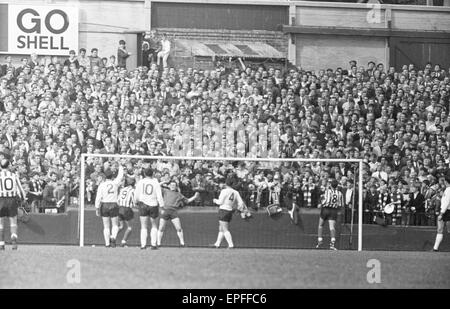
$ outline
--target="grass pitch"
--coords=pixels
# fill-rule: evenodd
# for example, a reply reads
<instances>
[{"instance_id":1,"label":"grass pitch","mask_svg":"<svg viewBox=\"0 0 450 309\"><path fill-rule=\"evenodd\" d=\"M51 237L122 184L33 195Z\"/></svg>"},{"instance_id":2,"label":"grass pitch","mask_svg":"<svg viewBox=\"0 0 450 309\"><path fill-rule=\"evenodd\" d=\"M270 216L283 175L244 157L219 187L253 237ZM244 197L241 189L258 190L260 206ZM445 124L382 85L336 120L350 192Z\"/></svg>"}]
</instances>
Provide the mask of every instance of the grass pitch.
<instances>
[{"instance_id":1,"label":"grass pitch","mask_svg":"<svg viewBox=\"0 0 450 309\"><path fill-rule=\"evenodd\" d=\"M162 247L158 250L140 250L136 247L122 248L55 246L21 245L18 251L12 251L9 245L6 251L0 251L0 288L182 288L209 288L237 289L260 288L274 289L283 288L450 288L450 253L412 252L392 252L370 251L365 252L316 250L243 249L169 248ZM370 259L377 259L380 263L381 283L369 284L366 276L371 269L367 264ZM80 267L80 283L68 283L67 276L78 262Z\"/></svg>"}]
</instances>

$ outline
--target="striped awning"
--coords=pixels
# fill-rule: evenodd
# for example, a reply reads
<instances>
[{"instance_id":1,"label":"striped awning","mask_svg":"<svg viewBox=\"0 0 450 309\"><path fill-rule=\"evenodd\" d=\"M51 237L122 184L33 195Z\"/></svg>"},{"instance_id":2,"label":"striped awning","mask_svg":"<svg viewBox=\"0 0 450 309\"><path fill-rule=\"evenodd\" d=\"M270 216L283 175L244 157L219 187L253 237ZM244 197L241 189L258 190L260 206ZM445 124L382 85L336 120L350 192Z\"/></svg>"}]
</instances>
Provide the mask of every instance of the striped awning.
<instances>
[{"instance_id":1,"label":"striped awning","mask_svg":"<svg viewBox=\"0 0 450 309\"><path fill-rule=\"evenodd\" d=\"M190 52L192 55L197 56L212 57L216 56L223 57L234 57L257 58L268 58L283 59L287 57L284 54L270 45L265 43L243 42L213 42L189 40L176 40L177 48L180 48Z\"/></svg>"}]
</instances>

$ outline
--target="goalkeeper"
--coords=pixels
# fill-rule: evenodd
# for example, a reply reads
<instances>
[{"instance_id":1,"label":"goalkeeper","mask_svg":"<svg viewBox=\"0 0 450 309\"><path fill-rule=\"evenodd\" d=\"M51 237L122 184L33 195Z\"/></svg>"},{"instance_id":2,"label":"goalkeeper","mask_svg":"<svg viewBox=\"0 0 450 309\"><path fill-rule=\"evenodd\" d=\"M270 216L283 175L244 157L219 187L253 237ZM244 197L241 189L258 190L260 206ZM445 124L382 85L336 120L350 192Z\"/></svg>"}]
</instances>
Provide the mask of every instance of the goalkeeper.
<instances>
[{"instance_id":1,"label":"goalkeeper","mask_svg":"<svg viewBox=\"0 0 450 309\"><path fill-rule=\"evenodd\" d=\"M178 186L176 182L173 180L168 183L168 188L162 188L162 194L164 202L164 205L161 210L161 214L159 227L157 239L157 246L160 246L167 221L171 221L175 228L180 242L180 247L184 247L185 245L183 232L180 219L178 216L178 209L184 205L190 203L199 197L201 193L197 192L191 198L187 198L179 192Z\"/></svg>"}]
</instances>

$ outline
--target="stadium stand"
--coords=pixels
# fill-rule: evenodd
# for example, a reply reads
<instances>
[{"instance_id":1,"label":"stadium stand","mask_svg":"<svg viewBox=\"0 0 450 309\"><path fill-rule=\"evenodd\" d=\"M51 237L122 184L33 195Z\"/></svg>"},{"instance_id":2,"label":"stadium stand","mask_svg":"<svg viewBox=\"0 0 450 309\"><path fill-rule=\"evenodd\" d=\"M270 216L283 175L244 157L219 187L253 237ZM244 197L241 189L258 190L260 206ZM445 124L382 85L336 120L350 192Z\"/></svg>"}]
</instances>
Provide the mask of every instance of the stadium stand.
<instances>
[{"instance_id":1,"label":"stadium stand","mask_svg":"<svg viewBox=\"0 0 450 309\"><path fill-rule=\"evenodd\" d=\"M38 212L62 212L75 203L78 193L81 153L172 155L192 151L192 146L178 145L175 141L181 136L180 129L193 127L199 114L204 130L224 123L233 124L237 122L276 124L280 131L278 156L289 158L361 158L365 160L364 181L364 223L374 223L373 217L388 203L399 199L401 205L387 223L400 225L435 225L437 205L445 186L438 177L450 167L450 124L450 69L431 63L422 68L406 64L399 72L380 63L361 64L350 60L348 67L307 71L295 66L284 70L264 65L248 66L240 62L234 67L219 66L213 70L160 68L154 63L131 70L119 68L105 58L94 57L65 62L54 57L38 59L38 65L24 57L20 66L15 66L7 56L0 65L0 159L9 158L28 190L31 210ZM269 168L243 161L239 164L207 163L187 161L167 164L152 163L158 171L157 177L177 180L184 194L195 190L202 191L201 200L192 203L198 206L210 205L218 179L233 170L239 180L239 189L256 209L273 203L271 191L282 192L280 203L283 208L294 199L300 207L316 208L321 194L330 177L337 178L343 191L351 187L355 171L351 165L311 164L277 165ZM94 202L96 188L103 178L105 169L115 169L114 164L95 158L87 163L86 201ZM137 175L143 162L129 162L129 176ZM258 154L244 146L245 157ZM426 202L414 204L420 194ZM221 155L220 150L206 149L211 153ZM347 210L353 201L349 198L346 202Z\"/></svg>"}]
</instances>

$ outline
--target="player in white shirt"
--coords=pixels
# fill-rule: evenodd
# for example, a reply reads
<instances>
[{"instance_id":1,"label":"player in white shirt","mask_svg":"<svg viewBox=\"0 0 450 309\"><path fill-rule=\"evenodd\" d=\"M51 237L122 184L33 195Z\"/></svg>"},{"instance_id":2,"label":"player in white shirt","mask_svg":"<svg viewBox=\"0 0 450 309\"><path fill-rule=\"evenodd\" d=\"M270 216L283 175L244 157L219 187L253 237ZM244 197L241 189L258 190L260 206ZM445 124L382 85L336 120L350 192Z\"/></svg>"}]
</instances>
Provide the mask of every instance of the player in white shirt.
<instances>
[{"instance_id":1,"label":"player in white shirt","mask_svg":"<svg viewBox=\"0 0 450 309\"><path fill-rule=\"evenodd\" d=\"M447 225L447 231L450 232L450 223L449 225L450 219L450 170L445 177L446 188L441 199L440 213L437 219L437 233L433 250L435 252L439 251L439 246L443 239L443 233L445 225Z\"/></svg>"},{"instance_id":2,"label":"player in white shirt","mask_svg":"<svg viewBox=\"0 0 450 309\"><path fill-rule=\"evenodd\" d=\"M116 243L116 238L119 230L118 223L119 208L117 203L118 199L119 188L121 184L124 173L123 167L120 164L118 174L115 179L112 170L106 170L105 173L106 180L99 185L95 202L96 212L97 216L101 216L103 221L103 233L106 247L115 247Z\"/></svg>"},{"instance_id":3,"label":"player in white shirt","mask_svg":"<svg viewBox=\"0 0 450 309\"><path fill-rule=\"evenodd\" d=\"M220 194L218 199L214 199L213 202L219 205L219 230L217 240L214 246L219 249L224 236L228 244L228 248L235 248L232 240L232 236L229 230L229 222L231 221L234 210L238 209L242 211L246 209L245 203L243 201L238 191L234 190L231 186L234 184L234 180L230 177L225 180L225 186L222 190Z\"/></svg>"},{"instance_id":4,"label":"player in white shirt","mask_svg":"<svg viewBox=\"0 0 450 309\"><path fill-rule=\"evenodd\" d=\"M133 206L134 208L134 186L136 182L134 178L127 177L125 180L125 186L121 189L118 197L119 215L118 214L119 220L119 231L123 229L126 224L126 229L123 238L121 242L121 247L126 247L127 240L132 231L132 221L134 217Z\"/></svg>"},{"instance_id":5,"label":"player in white shirt","mask_svg":"<svg viewBox=\"0 0 450 309\"><path fill-rule=\"evenodd\" d=\"M150 239L151 245L151 249L157 249L158 228L157 221L159 214L159 207L164 207L164 202L160 185L157 179L153 178L153 170L147 167L144 171L144 178L137 182L135 192L135 203L139 210L141 229L140 235L141 245L141 249L146 249L148 230L148 221L150 216L151 226Z\"/></svg>"}]
</instances>

